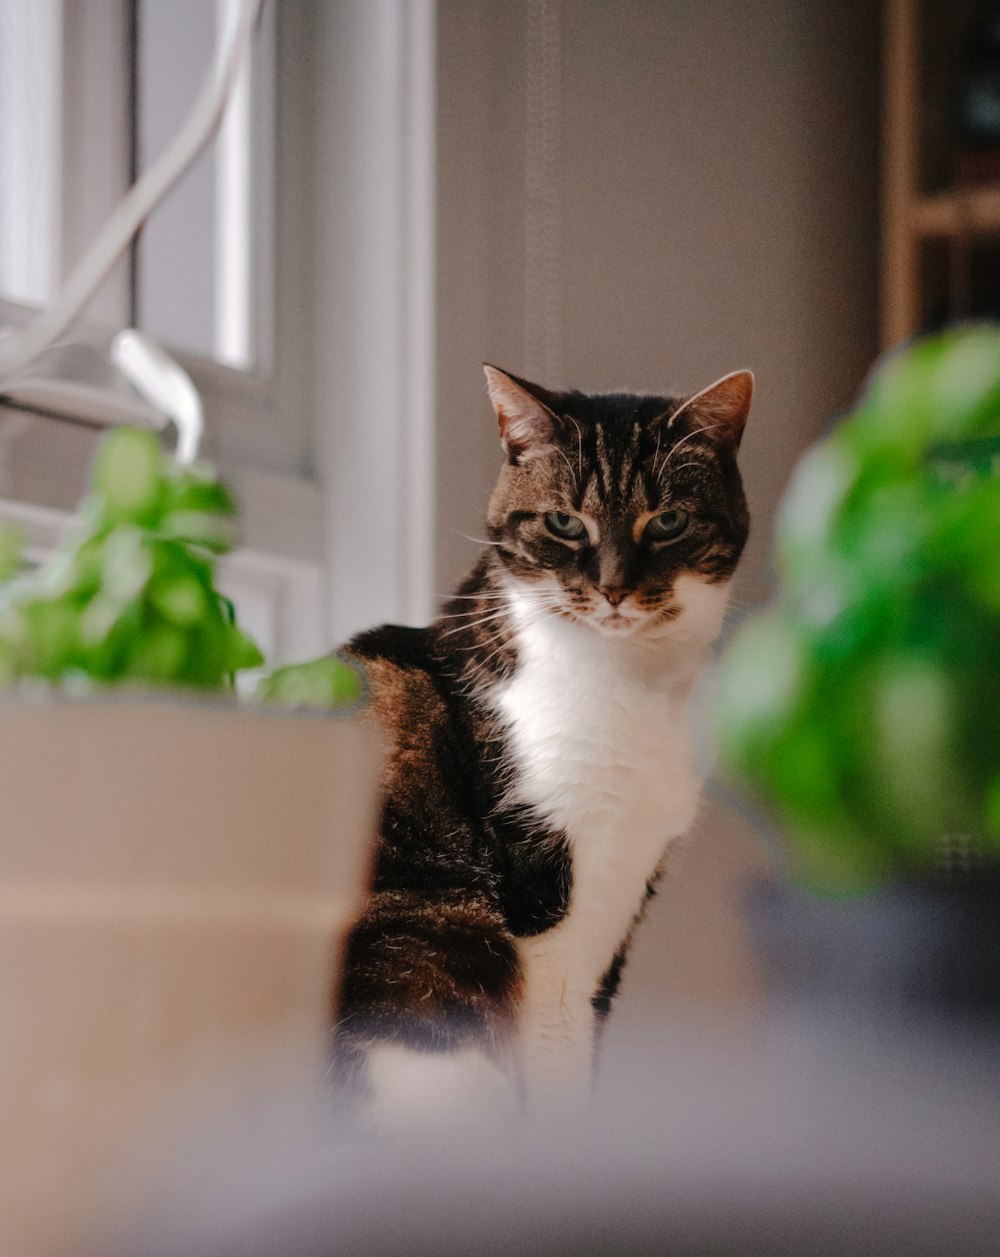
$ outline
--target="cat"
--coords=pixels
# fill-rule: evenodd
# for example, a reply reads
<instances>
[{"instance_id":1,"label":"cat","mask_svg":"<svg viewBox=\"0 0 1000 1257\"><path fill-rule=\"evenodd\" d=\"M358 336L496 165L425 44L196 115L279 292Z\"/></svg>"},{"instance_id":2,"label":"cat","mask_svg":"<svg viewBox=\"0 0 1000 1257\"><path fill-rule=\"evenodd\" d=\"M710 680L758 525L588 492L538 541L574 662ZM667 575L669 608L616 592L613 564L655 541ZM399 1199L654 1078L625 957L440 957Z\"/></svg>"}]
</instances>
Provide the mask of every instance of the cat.
<instances>
[{"instance_id":1,"label":"cat","mask_svg":"<svg viewBox=\"0 0 1000 1257\"><path fill-rule=\"evenodd\" d=\"M690 699L722 625L728 586L747 538L750 518L735 458L751 403L753 376L740 370L689 397L554 392L488 365L485 372L505 460L487 509L488 546L437 620L427 628L384 626L359 634L346 648L368 675L372 710L389 748L371 895L349 938L335 1018L334 1061L338 1082L380 1114L483 1103L541 1105L589 1089L599 1027L609 1011L636 925L662 871L668 848L694 821L701 785L690 729Z\"/></svg>"}]
</instances>

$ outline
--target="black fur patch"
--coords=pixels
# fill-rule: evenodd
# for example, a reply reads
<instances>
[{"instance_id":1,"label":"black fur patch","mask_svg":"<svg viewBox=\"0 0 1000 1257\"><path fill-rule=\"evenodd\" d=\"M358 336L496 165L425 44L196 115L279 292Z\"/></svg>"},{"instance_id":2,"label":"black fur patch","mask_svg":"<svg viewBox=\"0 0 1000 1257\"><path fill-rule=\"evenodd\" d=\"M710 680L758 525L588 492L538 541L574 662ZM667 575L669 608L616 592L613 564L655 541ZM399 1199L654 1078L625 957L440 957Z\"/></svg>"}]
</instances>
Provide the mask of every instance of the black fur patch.
<instances>
[{"instance_id":1,"label":"black fur patch","mask_svg":"<svg viewBox=\"0 0 1000 1257\"><path fill-rule=\"evenodd\" d=\"M340 1031L348 1036L357 1031L362 1038L388 1040L421 1050L442 1050L497 1037L510 1013L518 979L516 951L496 913L486 904L455 895L430 901L422 895L374 894L367 911L350 935L340 998Z\"/></svg>"},{"instance_id":2,"label":"black fur patch","mask_svg":"<svg viewBox=\"0 0 1000 1257\"><path fill-rule=\"evenodd\" d=\"M534 822L529 808L505 812L493 820L500 877L499 887L501 907L510 930L515 937L535 936L555 926L568 911L572 877L571 855L564 835L546 830Z\"/></svg>"},{"instance_id":3,"label":"black fur patch","mask_svg":"<svg viewBox=\"0 0 1000 1257\"><path fill-rule=\"evenodd\" d=\"M603 1019L609 1015L614 998L618 991L628 952L628 942L626 940L615 954L608 969L602 977L600 985L591 998L591 1003L598 1017Z\"/></svg>"}]
</instances>

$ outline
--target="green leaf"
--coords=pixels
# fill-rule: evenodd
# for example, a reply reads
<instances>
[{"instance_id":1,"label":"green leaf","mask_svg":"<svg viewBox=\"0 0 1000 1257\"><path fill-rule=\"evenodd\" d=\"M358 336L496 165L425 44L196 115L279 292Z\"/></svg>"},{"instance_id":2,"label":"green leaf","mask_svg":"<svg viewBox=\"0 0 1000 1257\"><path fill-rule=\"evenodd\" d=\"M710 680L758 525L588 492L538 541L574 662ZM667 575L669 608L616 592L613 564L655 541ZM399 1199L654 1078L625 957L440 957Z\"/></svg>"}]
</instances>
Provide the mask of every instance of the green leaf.
<instances>
[{"instance_id":1,"label":"green leaf","mask_svg":"<svg viewBox=\"0 0 1000 1257\"><path fill-rule=\"evenodd\" d=\"M236 515L235 503L227 487L219 481L204 478L208 470L204 468L198 477L187 474L170 482L165 507L167 512L194 512L232 517Z\"/></svg>"},{"instance_id":2,"label":"green leaf","mask_svg":"<svg viewBox=\"0 0 1000 1257\"><path fill-rule=\"evenodd\" d=\"M164 458L158 439L153 433L135 428L119 428L110 433L102 443L95 461L93 487L102 504L102 513L106 518L149 522L154 516L163 494Z\"/></svg>"},{"instance_id":3,"label":"green leaf","mask_svg":"<svg viewBox=\"0 0 1000 1257\"><path fill-rule=\"evenodd\" d=\"M307 662L285 666L274 671L260 682L256 696L261 702L282 704L293 707L328 708L357 707L366 699L367 687L363 671L358 663L346 655L338 654Z\"/></svg>"},{"instance_id":4,"label":"green leaf","mask_svg":"<svg viewBox=\"0 0 1000 1257\"><path fill-rule=\"evenodd\" d=\"M206 591L201 581L191 575L181 574L159 578L150 583L149 596L151 602L167 621L177 626L189 626L195 624L205 615L207 603Z\"/></svg>"},{"instance_id":5,"label":"green leaf","mask_svg":"<svg viewBox=\"0 0 1000 1257\"><path fill-rule=\"evenodd\" d=\"M194 510L173 510L162 518L160 529L164 535L221 555L230 552L238 542L239 534L234 524L229 520L213 513Z\"/></svg>"},{"instance_id":6,"label":"green leaf","mask_svg":"<svg viewBox=\"0 0 1000 1257\"><path fill-rule=\"evenodd\" d=\"M1000 329L975 329L926 339L880 363L860 407L801 460L779 513L777 604L737 633L724 655L719 694L724 763L772 804L809 866L839 885L925 870L933 864L942 834L963 833L982 843L1000 827L1000 445Z\"/></svg>"},{"instance_id":7,"label":"green leaf","mask_svg":"<svg viewBox=\"0 0 1000 1257\"><path fill-rule=\"evenodd\" d=\"M154 682L175 683L184 679L189 645L189 636L173 625L149 620L135 639L124 669L125 675Z\"/></svg>"},{"instance_id":8,"label":"green leaf","mask_svg":"<svg viewBox=\"0 0 1000 1257\"><path fill-rule=\"evenodd\" d=\"M21 530L12 525L4 524L0 526L0 582L5 582L11 580L19 570L22 559L23 537Z\"/></svg>"},{"instance_id":9,"label":"green leaf","mask_svg":"<svg viewBox=\"0 0 1000 1257\"><path fill-rule=\"evenodd\" d=\"M227 670L232 672L259 667L264 664L265 660L255 641L246 633L234 625L230 625L228 636L228 657Z\"/></svg>"},{"instance_id":10,"label":"green leaf","mask_svg":"<svg viewBox=\"0 0 1000 1257\"><path fill-rule=\"evenodd\" d=\"M53 557L41 571L4 585L0 594L0 684L34 675L76 686L87 677L104 684L136 681L213 690L230 689L233 672L262 663L260 651L236 624L232 605L214 589L214 554L227 551L236 542L233 499L207 464L183 468L165 458L154 435L135 428L109 432L98 449L90 491Z\"/></svg>"}]
</instances>

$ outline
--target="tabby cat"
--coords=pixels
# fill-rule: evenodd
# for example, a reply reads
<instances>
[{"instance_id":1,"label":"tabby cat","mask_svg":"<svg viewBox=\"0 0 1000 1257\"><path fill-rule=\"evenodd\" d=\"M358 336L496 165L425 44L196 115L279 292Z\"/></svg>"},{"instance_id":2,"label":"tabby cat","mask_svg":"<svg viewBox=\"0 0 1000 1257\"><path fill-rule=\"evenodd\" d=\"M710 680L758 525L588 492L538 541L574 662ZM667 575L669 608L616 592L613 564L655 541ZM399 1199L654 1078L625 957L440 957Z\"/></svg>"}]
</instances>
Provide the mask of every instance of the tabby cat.
<instances>
[{"instance_id":1,"label":"tabby cat","mask_svg":"<svg viewBox=\"0 0 1000 1257\"><path fill-rule=\"evenodd\" d=\"M701 785L689 724L691 695L721 626L728 586L748 535L748 513L735 457L751 402L752 375L739 370L691 397L553 392L489 366L485 370L506 459L488 507L488 547L437 621L427 628L384 626L358 635L347 648L368 673L374 714L390 746L373 886L366 909L350 936L336 1016L334 1061L339 1080L380 1114L509 1099L540 1103L589 1085L598 1026L610 1007L633 932L672 842L693 824Z\"/></svg>"}]
</instances>

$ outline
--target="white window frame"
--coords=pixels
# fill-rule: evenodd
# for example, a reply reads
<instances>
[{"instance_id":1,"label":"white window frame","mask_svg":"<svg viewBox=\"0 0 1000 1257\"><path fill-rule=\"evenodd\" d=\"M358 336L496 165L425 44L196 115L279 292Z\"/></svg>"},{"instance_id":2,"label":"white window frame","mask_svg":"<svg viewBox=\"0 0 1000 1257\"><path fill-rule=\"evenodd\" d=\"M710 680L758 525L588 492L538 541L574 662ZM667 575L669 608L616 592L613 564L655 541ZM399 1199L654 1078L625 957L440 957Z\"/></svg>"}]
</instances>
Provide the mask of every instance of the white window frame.
<instances>
[{"instance_id":1,"label":"white window frame","mask_svg":"<svg viewBox=\"0 0 1000 1257\"><path fill-rule=\"evenodd\" d=\"M77 260L128 187L130 156L130 6L128 0L62 0L63 41L61 195L57 266ZM254 302L254 365L246 370L230 368L209 358L164 346L194 378L209 417L209 445L233 452L237 461L253 460L282 470L302 466L302 451L289 441L287 453L280 450L273 434L280 431L276 415L278 391L275 377L272 188L258 176L267 171L274 180L273 4L264 9L271 38L258 45L255 55L266 62L256 77L260 88L253 101L261 149L252 185L253 209L258 225L252 283ZM132 322L131 259L125 257L66 337L104 350L111 335ZM19 327L29 322L36 311L0 297L0 325Z\"/></svg>"}]
</instances>

